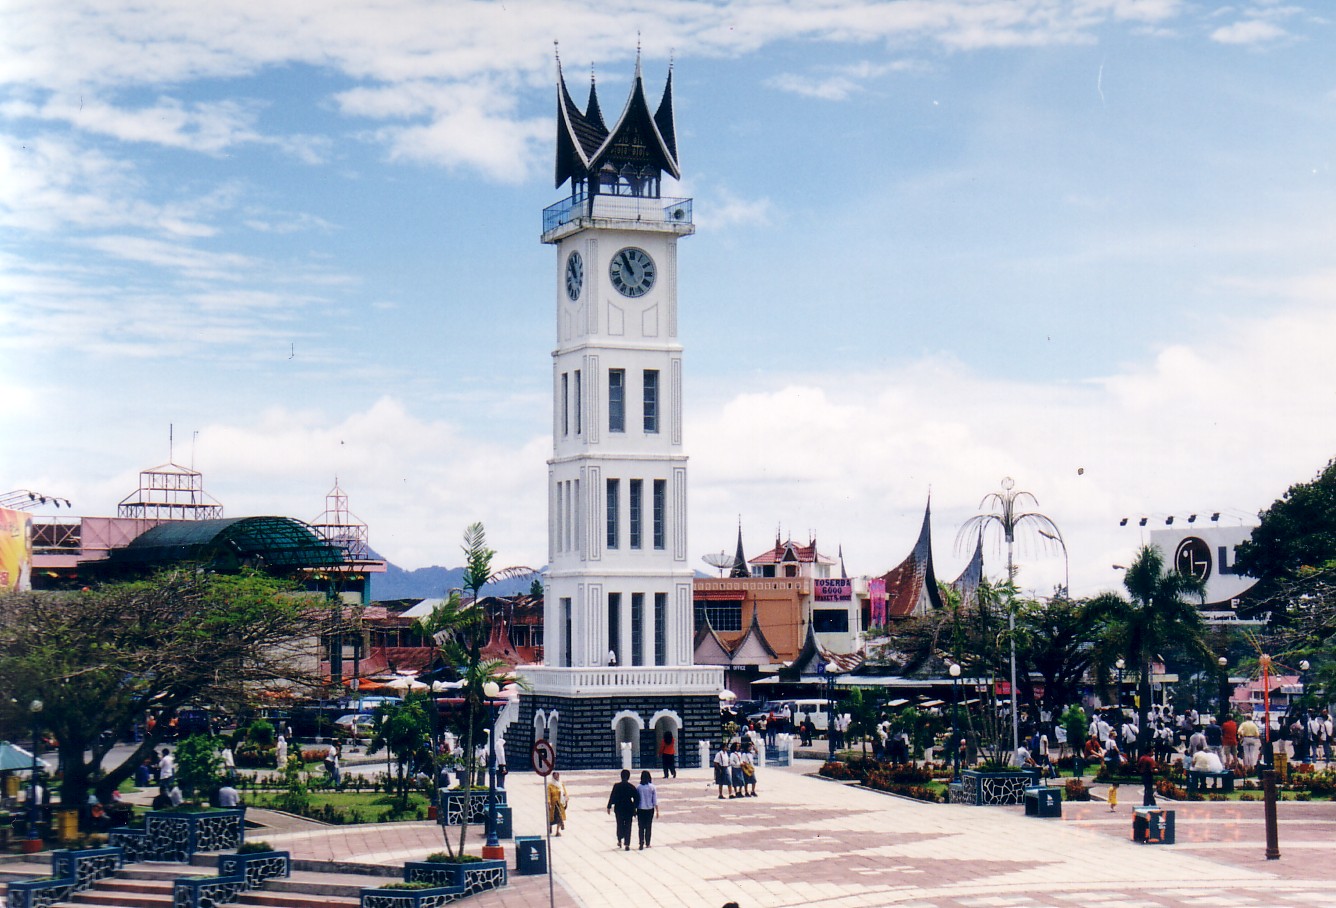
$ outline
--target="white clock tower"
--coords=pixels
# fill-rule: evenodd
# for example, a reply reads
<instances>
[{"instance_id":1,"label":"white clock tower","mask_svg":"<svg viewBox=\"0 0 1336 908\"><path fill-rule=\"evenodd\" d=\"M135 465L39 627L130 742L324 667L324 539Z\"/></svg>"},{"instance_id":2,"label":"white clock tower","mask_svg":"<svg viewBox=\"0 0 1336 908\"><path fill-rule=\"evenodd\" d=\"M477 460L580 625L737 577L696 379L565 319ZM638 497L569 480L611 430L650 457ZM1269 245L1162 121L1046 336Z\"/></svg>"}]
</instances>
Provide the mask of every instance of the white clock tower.
<instances>
[{"instance_id":1,"label":"white clock tower","mask_svg":"<svg viewBox=\"0 0 1336 908\"><path fill-rule=\"evenodd\" d=\"M552 455L548 462L549 563L544 590L544 667L523 670L533 690L521 696L520 721L511 738L548 737L557 747L560 768L619 766L625 750L648 766L666 732L678 742L679 760L694 761L694 745L717 729L721 669L694 666L692 580L687 547L687 458L683 441L683 355L678 333L677 243L694 232L691 200L662 197L661 176L679 177L670 74L657 110L649 109L638 63L630 96L613 128L606 128L593 84L583 112L575 105L559 73L556 186L571 182L571 196L545 210L542 241L556 248L556 347L553 353Z\"/></svg>"}]
</instances>

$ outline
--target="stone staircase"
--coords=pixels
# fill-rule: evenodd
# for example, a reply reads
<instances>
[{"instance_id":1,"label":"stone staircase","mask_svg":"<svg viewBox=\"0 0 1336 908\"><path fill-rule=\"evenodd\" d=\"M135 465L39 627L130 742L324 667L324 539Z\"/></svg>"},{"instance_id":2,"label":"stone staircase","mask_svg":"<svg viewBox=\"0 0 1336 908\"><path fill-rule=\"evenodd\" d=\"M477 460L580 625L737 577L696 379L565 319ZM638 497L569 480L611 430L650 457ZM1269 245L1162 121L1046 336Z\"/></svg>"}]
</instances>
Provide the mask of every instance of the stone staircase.
<instances>
[{"instance_id":1,"label":"stone staircase","mask_svg":"<svg viewBox=\"0 0 1336 908\"><path fill-rule=\"evenodd\" d=\"M98 881L89 889L76 893L68 901L56 903L60 906L100 905L115 908L170 908L173 904L173 884L177 878L210 874L214 857L201 855L196 866L173 863L143 862L127 865L113 876ZM389 877L331 872L294 870L289 878L270 879L261 888L242 893L233 904L240 906L269 906L273 908L354 908L359 905L359 889L385 884ZM0 863L0 883L50 875L50 863Z\"/></svg>"}]
</instances>

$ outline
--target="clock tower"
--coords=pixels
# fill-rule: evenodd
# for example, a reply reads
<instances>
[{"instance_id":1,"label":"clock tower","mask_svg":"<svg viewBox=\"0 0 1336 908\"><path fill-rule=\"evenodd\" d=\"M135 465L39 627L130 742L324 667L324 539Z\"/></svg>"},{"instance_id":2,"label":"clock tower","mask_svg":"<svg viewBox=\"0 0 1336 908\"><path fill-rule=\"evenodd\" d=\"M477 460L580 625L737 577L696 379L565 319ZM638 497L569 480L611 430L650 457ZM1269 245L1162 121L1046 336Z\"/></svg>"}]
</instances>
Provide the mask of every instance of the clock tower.
<instances>
[{"instance_id":1,"label":"clock tower","mask_svg":"<svg viewBox=\"0 0 1336 908\"><path fill-rule=\"evenodd\" d=\"M556 746L559 768L606 768L624 762L655 765L658 745L671 731L682 765L695 765L697 743L717 731L721 669L693 666L693 576L687 549L687 462L683 434L683 351L678 332L677 243L694 232L691 200L662 196L661 176L680 177L670 73L658 107L650 110L638 61L629 97L613 127L606 126L593 82L583 111L574 102L558 68L556 186L570 182L571 195L544 211L541 241L555 248L555 348L552 354L552 454L548 462L548 566L544 586L544 666L521 669L532 689L522 693L518 721L507 737L517 751L544 735Z\"/></svg>"}]
</instances>

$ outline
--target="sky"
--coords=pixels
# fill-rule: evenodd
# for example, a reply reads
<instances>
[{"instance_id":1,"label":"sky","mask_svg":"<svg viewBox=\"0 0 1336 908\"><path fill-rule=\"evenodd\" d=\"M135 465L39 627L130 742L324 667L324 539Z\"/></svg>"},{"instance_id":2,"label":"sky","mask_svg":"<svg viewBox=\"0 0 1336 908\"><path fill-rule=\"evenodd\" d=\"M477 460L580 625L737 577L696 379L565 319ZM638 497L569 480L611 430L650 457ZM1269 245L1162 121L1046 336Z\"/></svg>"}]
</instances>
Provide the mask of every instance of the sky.
<instances>
[{"instance_id":1,"label":"sky","mask_svg":"<svg viewBox=\"0 0 1336 908\"><path fill-rule=\"evenodd\" d=\"M551 365L558 289L555 251L539 242L541 210L569 193L553 186L556 58L581 104L592 69L610 118L626 99L639 47L648 95L658 98L671 61L683 180L664 194L693 198L697 234L681 242L679 267L692 558L733 549L740 524L749 556L788 536L843 556L850 574L882 574L906 557L930 496L938 576L952 578L966 561L956 531L1009 476L1062 529L1067 554L1021 539L1020 586L1045 594L1068 573L1078 596L1117 587L1119 564L1168 516L1220 512L1222 524L1245 525L1293 484L1312 479L1336 451L1336 173L1336 32L1327 3L1158 0L773 0L592 3L291 0L4 1L0 45L0 486L70 498L78 515L111 515L144 470L171 460L198 469L229 516L272 514L315 520L336 477L381 555L405 568L460 564L463 528L481 520L500 564L545 564ZM995 576L1002 556L991 541L984 554Z\"/></svg>"}]
</instances>

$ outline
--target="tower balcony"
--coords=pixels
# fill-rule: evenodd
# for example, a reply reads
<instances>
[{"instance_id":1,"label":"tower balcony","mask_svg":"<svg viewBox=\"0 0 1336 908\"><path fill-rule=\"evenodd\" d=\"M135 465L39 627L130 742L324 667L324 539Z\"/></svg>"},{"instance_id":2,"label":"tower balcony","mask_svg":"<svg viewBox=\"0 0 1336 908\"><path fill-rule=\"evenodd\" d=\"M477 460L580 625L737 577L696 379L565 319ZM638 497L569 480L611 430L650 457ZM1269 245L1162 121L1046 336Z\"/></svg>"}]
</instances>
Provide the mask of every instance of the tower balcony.
<instances>
[{"instance_id":1,"label":"tower balcony","mask_svg":"<svg viewBox=\"0 0 1336 908\"><path fill-rule=\"evenodd\" d=\"M622 694L715 694L723 689L723 670L718 666L694 666L672 667L589 667L567 668L547 666L519 666L516 670L538 693L570 697Z\"/></svg>"},{"instance_id":2,"label":"tower balcony","mask_svg":"<svg viewBox=\"0 0 1336 908\"><path fill-rule=\"evenodd\" d=\"M604 194L590 195L581 192L544 209L542 242L552 244L579 230L589 228L636 229L675 233L681 237L695 233L692 208L693 199L627 196Z\"/></svg>"}]
</instances>

